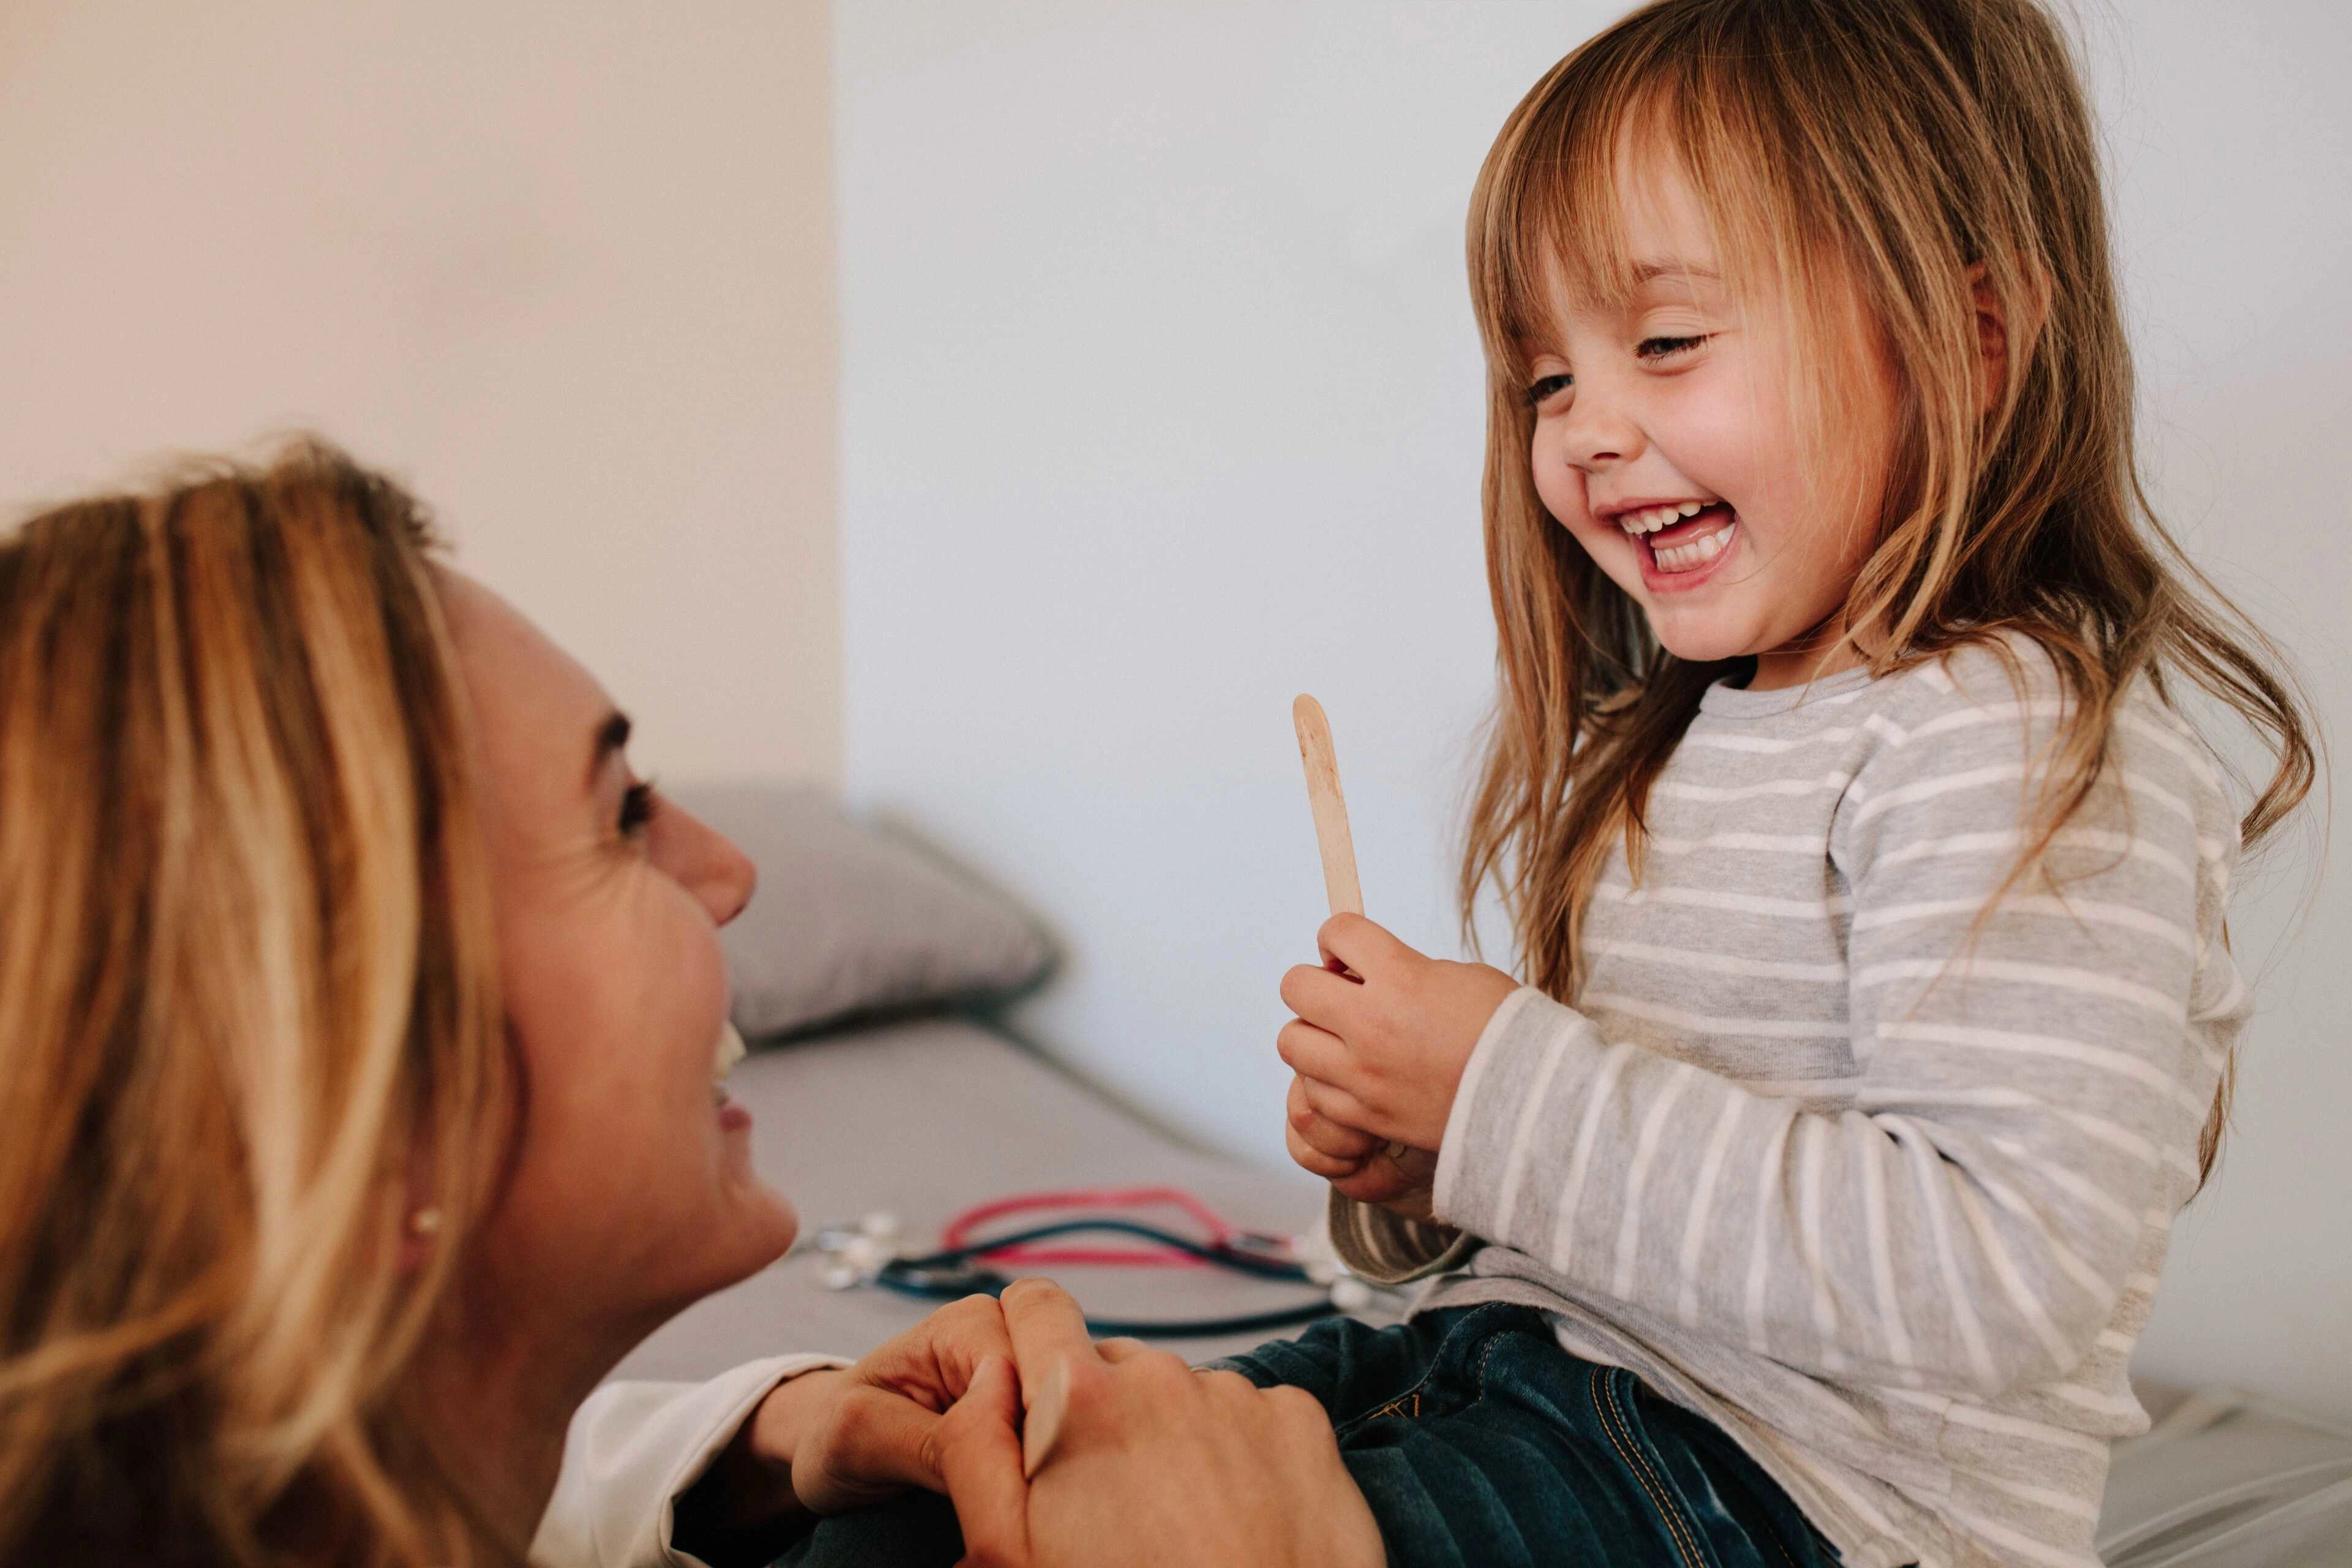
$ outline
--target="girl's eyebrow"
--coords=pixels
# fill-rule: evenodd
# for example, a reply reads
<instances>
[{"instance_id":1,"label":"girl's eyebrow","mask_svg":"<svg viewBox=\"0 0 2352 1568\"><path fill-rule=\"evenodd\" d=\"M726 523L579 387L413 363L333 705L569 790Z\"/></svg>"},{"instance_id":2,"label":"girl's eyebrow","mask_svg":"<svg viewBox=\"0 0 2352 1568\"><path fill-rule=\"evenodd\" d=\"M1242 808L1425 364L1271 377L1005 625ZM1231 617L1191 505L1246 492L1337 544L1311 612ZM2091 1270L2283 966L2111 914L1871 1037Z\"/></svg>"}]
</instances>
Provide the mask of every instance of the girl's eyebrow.
<instances>
[{"instance_id":1,"label":"girl's eyebrow","mask_svg":"<svg viewBox=\"0 0 2352 1568\"><path fill-rule=\"evenodd\" d=\"M1684 277L1720 282L1719 273L1711 268L1675 259L1644 259L1634 263L1632 269L1633 279L1639 284L1646 284L1663 277Z\"/></svg>"}]
</instances>

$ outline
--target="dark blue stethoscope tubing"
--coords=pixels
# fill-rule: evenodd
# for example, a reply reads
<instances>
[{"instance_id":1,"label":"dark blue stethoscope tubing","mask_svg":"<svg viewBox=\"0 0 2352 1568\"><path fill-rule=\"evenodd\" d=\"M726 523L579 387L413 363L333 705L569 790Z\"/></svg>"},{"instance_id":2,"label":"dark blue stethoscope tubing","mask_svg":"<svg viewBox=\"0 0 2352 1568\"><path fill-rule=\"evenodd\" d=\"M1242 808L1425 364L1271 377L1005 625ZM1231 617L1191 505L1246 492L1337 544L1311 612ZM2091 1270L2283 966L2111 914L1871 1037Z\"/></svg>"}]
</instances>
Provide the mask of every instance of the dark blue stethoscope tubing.
<instances>
[{"instance_id":1,"label":"dark blue stethoscope tubing","mask_svg":"<svg viewBox=\"0 0 2352 1568\"><path fill-rule=\"evenodd\" d=\"M1304 1281L1308 1279L1303 1267L1295 1262L1256 1256L1238 1248L1198 1241L1143 1222L1114 1217L1093 1217L1057 1221L929 1255L893 1260L909 1270L951 1268L996 1251L1070 1234L1106 1232L1137 1237L1235 1271L1273 1279Z\"/></svg>"},{"instance_id":2,"label":"dark blue stethoscope tubing","mask_svg":"<svg viewBox=\"0 0 2352 1568\"><path fill-rule=\"evenodd\" d=\"M973 1267L973 1259L1007 1247L1079 1232L1126 1234L1170 1247L1235 1272L1276 1281L1307 1282L1303 1267L1195 1240L1140 1222L1106 1217L1061 1221L921 1257L893 1259L877 1273L875 1282L895 1292L919 1300L946 1300L974 1293L999 1294L1013 1281L993 1269ZM1333 1315L1338 1310L1327 1299L1266 1312L1211 1319L1140 1321L1087 1317L1087 1331L1097 1335L1143 1338L1204 1337L1257 1331L1295 1326Z\"/></svg>"}]
</instances>

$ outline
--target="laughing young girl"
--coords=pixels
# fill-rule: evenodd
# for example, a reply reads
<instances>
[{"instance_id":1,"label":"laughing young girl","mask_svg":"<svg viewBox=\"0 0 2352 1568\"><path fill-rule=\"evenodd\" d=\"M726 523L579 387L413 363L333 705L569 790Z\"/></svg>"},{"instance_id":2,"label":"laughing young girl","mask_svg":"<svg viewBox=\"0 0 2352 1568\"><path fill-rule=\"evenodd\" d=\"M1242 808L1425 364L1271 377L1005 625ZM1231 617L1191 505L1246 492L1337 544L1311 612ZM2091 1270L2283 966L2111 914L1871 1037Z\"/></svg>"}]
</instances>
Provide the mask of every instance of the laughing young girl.
<instances>
[{"instance_id":1,"label":"laughing young girl","mask_svg":"<svg viewBox=\"0 0 2352 1568\"><path fill-rule=\"evenodd\" d=\"M2315 772L2307 717L2266 642L2216 597L2149 514L2133 455L2132 391L2089 111L2063 37L2032 0L1662 0L1561 60L1509 116L1476 184L1468 230L1472 290L1491 369L1485 516L1502 694L1467 837L1462 900L1497 886L1513 915L1521 974L1428 959L1354 916L1322 929L1327 964L1285 976L1292 1152L1334 1184L1334 1238L1359 1272L1389 1281L1438 1276L1403 1327L1331 1324L1232 1364L1322 1398L1396 1563L1711 1563L2090 1564L2111 1439L2146 1428L2126 1373L2179 1212L2213 1165L2247 1002L2223 921L2233 863L2299 802ZM2242 817L2176 700L2194 688L2251 724L2276 764Z\"/></svg>"}]
</instances>

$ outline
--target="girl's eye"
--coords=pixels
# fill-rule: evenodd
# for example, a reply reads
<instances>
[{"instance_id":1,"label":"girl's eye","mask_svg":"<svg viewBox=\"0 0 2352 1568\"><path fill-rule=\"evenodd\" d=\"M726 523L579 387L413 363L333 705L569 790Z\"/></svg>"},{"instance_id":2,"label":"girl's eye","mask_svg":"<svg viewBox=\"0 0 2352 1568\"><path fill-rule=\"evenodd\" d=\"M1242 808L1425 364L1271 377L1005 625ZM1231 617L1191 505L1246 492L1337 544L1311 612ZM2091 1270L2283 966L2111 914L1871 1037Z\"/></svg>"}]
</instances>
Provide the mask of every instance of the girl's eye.
<instances>
[{"instance_id":1,"label":"girl's eye","mask_svg":"<svg viewBox=\"0 0 2352 1568\"><path fill-rule=\"evenodd\" d=\"M618 820L619 830L624 837L631 837L641 831L653 819L656 807L656 799L653 784L648 782L631 784L625 792Z\"/></svg>"},{"instance_id":2,"label":"girl's eye","mask_svg":"<svg viewBox=\"0 0 2352 1568\"><path fill-rule=\"evenodd\" d=\"M1652 337L1642 341L1636 347L1637 357L1653 362L1671 358L1686 352L1705 342L1711 334Z\"/></svg>"},{"instance_id":3,"label":"girl's eye","mask_svg":"<svg viewBox=\"0 0 2352 1568\"><path fill-rule=\"evenodd\" d=\"M1568 374L1557 374L1538 379L1526 389L1525 397L1529 407L1537 407L1562 390L1573 384L1573 377Z\"/></svg>"}]
</instances>

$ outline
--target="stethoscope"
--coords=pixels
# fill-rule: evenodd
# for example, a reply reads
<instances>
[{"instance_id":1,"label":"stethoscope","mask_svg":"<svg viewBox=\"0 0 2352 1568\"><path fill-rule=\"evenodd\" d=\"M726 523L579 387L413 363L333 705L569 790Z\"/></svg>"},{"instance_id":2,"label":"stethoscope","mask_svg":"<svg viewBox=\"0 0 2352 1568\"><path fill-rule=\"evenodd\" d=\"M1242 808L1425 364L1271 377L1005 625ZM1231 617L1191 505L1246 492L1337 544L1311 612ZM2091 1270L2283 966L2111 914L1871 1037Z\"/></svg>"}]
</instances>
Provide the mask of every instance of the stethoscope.
<instances>
[{"instance_id":1,"label":"stethoscope","mask_svg":"<svg viewBox=\"0 0 2352 1568\"><path fill-rule=\"evenodd\" d=\"M1148 1268L1211 1267L1272 1282L1314 1286L1320 1291L1314 1300L1265 1311L1213 1318L1135 1320L1087 1316L1087 1330L1096 1335L1148 1338L1226 1336L1288 1328L1370 1306L1374 1293L1365 1282L1343 1272L1336 1259L1309 1254L1297 1240L1234 1227L1192 1194L1171 1187L1047 1192L1019 1194L974 1206L944 1226L938 1249L911 1256L898 1249L898 1220L886 1213L871 1214L852 1225L823 1227L794 1251L814 1250L827 1258L820 1281L834 1290L873 1285L918 1300L953 1300L976 1293L998 1295L1016 1278L995 1265L1103 1265ZM976 1240L971 1233L986 1223L1017 1213L1128 1210L1154 1206L1178 1207L1201 1223L1208 1236L1200 1239L1118 1213L1107 1212L1060 1218ZM1113 1248L1043 1246L1076 1236L1115 1237L1145 1244Z\"/></svg>"}]
</instances>

